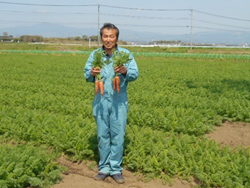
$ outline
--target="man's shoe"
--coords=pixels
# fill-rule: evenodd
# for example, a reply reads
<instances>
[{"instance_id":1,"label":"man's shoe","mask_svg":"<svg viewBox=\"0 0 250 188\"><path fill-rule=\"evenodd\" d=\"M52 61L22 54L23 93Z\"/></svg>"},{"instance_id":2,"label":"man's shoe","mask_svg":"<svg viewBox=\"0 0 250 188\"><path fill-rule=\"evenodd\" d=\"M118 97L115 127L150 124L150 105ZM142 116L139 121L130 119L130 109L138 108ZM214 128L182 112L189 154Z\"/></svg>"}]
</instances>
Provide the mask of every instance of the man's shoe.
<instances>
[{"instance_id":1,"label":"man's shoe","mask_svg":"<svg viewBox=\"0 0 250 188\"><path fill-rule=\"evenodd\" d=\"M120 184L125 183L125 180L121 173L117 174L112 175L112 177L115 181L115 182Z\"/></svg>"},{"instance_id":2,"label":"man's shoe","mask_svg":"<svg viewBox=\"0 0 250 188\"><path fill-rule=\"evenodd\" d=\"M102 181L107 177L110 175L100 172L93 178L98 181Z\"/></svg>"}]
</instances>

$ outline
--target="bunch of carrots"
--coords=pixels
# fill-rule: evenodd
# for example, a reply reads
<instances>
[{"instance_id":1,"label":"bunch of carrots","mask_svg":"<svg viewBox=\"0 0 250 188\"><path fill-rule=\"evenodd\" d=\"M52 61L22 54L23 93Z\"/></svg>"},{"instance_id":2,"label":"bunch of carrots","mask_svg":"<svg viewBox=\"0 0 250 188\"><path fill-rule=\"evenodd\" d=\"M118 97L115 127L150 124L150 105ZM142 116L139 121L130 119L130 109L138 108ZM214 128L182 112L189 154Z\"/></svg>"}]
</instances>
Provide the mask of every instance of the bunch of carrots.
<instances>
[{"instance_id":1,"label":"bunch of carrots","mask_svg":"<svg viewBox=\"0 0 250 188\"><path fill-rule=\"evenodd\" d=\"M115 48L112 53L113 55L112 59L114 63L114 68L118 66L120 67L122 66L130 60L131 60L129 57L129 53L127 53L123 51L117 51ZM103 57L107 55L106 54L104 50L99 50L97 51L96 51L94 56L94 60L92 63L94 69L99 70L106 64L109 63L109 59L105 61ZM99 94L98 93L100 89L100 94L103 95L104 93L104 84L100 74L98 74L96 75L95 84L95 94ZM119 73L115 73L115 76L113 80L113 88L115 91L116 89L119 94L120 90L120 78L118 74Z\"/></svg>"},{"instance_id":2,"label":"bunch of carrots","mask_svg":"<svg viewBox=\"0 0 250 188\"><path fill-rule=\"evenodd\" d=\"M129 57L129 53L127 53L123 51L118 51L114 49L112 53L113 55L112 59L114 63L114 67L120 66L120 67L124 65L124 63L126 63L130 60L132 60ZM115 76L113 80L113 88L115 91L116 89L119 94L120 90L120 78L118 74L119 73L115 73Z\"/></svg>"},{"instance_id":3,"label":"bunch of carrots","mask_svg":"<svg viewBox=\"0 0 250 188\"><path fill-rule=\"evenodd\" d=\"M99 70L104 66L106 62L105 62L103 57L106 55L105 51L101 50L97 50L99 51L96 51L94 57L94 62L93 60L92 64L94 68L94 69ZM100 89L100 94L103 95L104 93L104 84L102 79L100 73L96 75L95 82L95 94L99 94L98 93Z\"/></svg>"}]
</instances>

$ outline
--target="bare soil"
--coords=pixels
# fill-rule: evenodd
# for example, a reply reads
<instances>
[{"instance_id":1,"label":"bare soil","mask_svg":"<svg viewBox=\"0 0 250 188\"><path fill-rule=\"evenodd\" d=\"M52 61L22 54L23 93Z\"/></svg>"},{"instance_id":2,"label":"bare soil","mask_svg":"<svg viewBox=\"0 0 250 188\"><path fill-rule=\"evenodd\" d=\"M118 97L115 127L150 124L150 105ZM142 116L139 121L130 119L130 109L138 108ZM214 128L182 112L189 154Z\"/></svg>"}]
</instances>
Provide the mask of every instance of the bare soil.
<instances>
[{"instance_id":1,"label":"bare soil","mask_svg":"<svg viewBox=\"0 0 250 188\"><path fill-rule=\"evenodd\" d=\"M229 145L232 149L238 146L242 146L242 147L246 148L250 147L250 123L238 122L226 122L221 126L216 128L212 133L208 134L208 136L210 139L214 139L217 143L221 143L222 147Z\"/></svg>"},{"instance_id":2,"label":"bare soil","mask_svg":"<svg viewBox=\"0 0 250 188\"><path fill-rule=\"evenodd\" d=\"M60 164L69 168L68 172L63 176L63 180L58 184L55 185L51 188L118 188L116 187L125 188L190 188L197 184L193 181L192 183L176 179L173 185L165 185L159 180L153 180L149 182L143 181L142 175L137 175L127 170L123 170L123 174L125 178L125 184L119 184L115 183L111 177L106 178L105 181L96 181L92 178L97 174L98 171L96 165L91 171L91 162L74 163L62 157L57 160ZM208 138L212 139L221 144L222 147L229 145L232 149L238 146L241 146L247 149L250 145L250 123L234 122L226 122L221 126L216 128L212 133L208 134Z\"/></svg>"}]
</instances>

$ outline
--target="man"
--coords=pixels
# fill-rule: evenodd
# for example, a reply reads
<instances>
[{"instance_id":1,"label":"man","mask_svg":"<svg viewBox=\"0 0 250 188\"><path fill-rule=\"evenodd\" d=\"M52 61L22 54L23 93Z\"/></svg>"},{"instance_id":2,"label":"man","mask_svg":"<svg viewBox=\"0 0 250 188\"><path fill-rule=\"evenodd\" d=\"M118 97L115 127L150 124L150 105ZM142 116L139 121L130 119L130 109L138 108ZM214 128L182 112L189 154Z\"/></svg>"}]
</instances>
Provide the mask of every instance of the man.
<instances>
[{"instance_id":1,"label":"man","mask_svg":"<svg viewBox=\"0 0 250 188\"><path fill-rule=\"evenodd\" d=\"M100 160L98 166L99 172L95 178L97 180L104 180L107 176L111 176L117 183L124 183L125 181L122 175L122 167L121 165L123 157L123 149L125 132L127 120L128 103L127 94L127 88L128 82L136 80L139 74L136 62L132 54L128 50L117 45L119 34L119 29L114 25L106 22L100 30L100 34L103 45L101 49L105 50L106 55L103 57L104 61L109 60L101 69L95 69L92 64L94 60L95 52L100 49L94 50L90 55L84 69L86 80L94 83L97 75L99 73L104 83L104 94L102 95L99 93L95 95L93 102L93 114L97 124L97 129L98 147L100 156ZM130 60L122 65L124 66L118 66L114 67L114 63L112 59L114 50L121 51L128 53ZM120 79L120 93L113 89L113 80L115 76L116 72Z\"/></svg>"}]
</instances>

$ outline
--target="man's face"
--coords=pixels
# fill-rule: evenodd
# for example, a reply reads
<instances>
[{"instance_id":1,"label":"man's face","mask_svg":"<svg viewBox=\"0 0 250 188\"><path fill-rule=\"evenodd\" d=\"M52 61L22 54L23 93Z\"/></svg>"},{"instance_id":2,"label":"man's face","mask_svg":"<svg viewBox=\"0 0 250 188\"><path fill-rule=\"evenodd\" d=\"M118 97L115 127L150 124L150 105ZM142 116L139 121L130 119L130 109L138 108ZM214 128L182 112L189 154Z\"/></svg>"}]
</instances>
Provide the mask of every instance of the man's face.
<instances>
[{"instance_id":1,"label":"man's face","mask_svg":"<svg viewBox=\"0 0 250 188\"><path fill-rule=\"evenodd\" d=\"M111 50L115 47L118 40L116 36L116 29L110 29L104 28L106 29L103 29L102 41L105 48L105 49L110 50Z\"/></svg>"}]
</instances>

